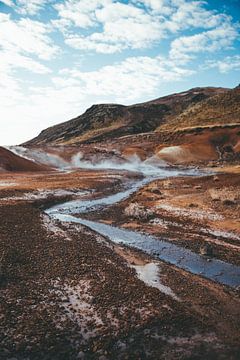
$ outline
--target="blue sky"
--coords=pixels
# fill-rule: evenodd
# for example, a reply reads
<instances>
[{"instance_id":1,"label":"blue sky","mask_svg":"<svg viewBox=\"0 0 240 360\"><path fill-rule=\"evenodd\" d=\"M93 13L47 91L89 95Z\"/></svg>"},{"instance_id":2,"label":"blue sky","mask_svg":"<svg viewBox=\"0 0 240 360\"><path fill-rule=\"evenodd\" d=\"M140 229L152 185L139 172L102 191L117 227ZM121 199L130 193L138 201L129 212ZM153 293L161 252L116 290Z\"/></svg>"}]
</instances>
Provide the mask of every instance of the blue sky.
<instances>
[{"instance_id":1,"label":"blue sky","mask_svg":"<svg viewBox=\"0 0 240 360\"><path fill-rule=\"evenodd\" d=\"M239 0L216 0L203 1L191 0L77 0L0 0L0 93L1 97L0 110L0 144L17 144L35 136L44 128L69 119L80 114L94 103L110 102L128 104L144 101L199 86L212 86L235 87L240 81L239 23L240 5Z\"/></svg>"}]
</instances>

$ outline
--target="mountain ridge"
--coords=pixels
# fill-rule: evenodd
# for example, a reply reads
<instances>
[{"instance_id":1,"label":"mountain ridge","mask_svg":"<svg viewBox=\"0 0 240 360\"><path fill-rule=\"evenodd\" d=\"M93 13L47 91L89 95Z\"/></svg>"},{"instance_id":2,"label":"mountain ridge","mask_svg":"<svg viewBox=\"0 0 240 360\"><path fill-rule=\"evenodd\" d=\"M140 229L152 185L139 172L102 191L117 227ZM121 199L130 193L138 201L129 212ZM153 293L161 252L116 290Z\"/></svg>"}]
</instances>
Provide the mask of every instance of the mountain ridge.
<instances>
[{"instance_id":1,"label":"mountain ridge","mask_svg":"<svg viewBox=\"0 0 240 360\"><path fill-rule=\"evenodd\" d=\"M176 117L191 107L217 95L223 95L232 89L215 87L198 87L180 93L176 93L145 102L127 106L119 104L96 104L87 109L83 114L67 121L50 127L42 131L38 136L31 140L24 143L23 146L40 146L49 144L58 145L73 145L83 143L99 142L124 136L150 132L157 130Z\"/></svg>"}]
</instances>

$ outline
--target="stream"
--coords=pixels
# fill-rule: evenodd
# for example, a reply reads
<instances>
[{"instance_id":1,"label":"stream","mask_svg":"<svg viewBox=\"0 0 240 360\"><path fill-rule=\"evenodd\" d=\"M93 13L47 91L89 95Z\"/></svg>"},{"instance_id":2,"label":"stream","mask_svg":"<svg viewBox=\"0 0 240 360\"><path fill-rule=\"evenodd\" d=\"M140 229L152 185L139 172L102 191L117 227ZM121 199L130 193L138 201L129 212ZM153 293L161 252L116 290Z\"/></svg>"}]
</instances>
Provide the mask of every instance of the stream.
<instances>
[{"instance_id":1,"label":"stream","mask_svg":"<svg viewBox=\"0 0 240 360\"><path fill-rule=\"evenodd\" d=\"M177 176L192 176L201 174L195 170L184 170L184 171L165 169L158 169L156 174L147 175L141 180L129 183L127 188L115 194L101 198L88 200L75 200L56 205L50 208L45 211L52 219L56 219L62 222L75 223L86 226L97 233L106 237L115 243L129 246L141 250L157 259L164 261L194 274L199 275L214 281L234 288L240 286L240 267L217 259L205 257L163 239L135 231L124 229L98 222L86 220L73 215L91 211L95 211L114 204L128 198L132 194L145 185L155 180Z\"/></svg>"}]
</instances>

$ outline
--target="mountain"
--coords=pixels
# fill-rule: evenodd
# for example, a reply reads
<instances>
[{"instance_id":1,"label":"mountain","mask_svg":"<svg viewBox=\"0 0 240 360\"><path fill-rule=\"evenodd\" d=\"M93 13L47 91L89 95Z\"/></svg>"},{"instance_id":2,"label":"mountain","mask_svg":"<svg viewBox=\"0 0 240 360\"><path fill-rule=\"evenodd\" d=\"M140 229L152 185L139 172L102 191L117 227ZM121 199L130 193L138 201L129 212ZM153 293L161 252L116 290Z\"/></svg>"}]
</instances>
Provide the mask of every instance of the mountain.
<instances>
[{"instance_id":1,"label":"mountain","mask_svg":"<svg viewBox=\"0 0 240 360\"><path fill-rule=\"evenodd\" d=\"M4 171L21 172L36 172L49 170L49 167L36 163L27 159L21 157L6 149L7 148L0 147L0 172Z\"/></svg>"},{"instance_id":2,"label":"mountain","mask_svg":"<svg viewBox=\"0 0 240 360\"><path fill-rule=\"evenodd\" d=\"M174 94L143 103L129 106L114 104L106 104L94 105L88 109L85 113L71 120L51 127L44 130L35 138L22 145L28 146L57 145L74 145L84 143L98 142L121 137L128 135L134 135L143 133L152 132L169 123L180 116L184 112L201 103L216 96L220 96L228 93L229 89L223 88L206 87L204 88L194 88L182 93Z\"/></svg>"}]
</instances>

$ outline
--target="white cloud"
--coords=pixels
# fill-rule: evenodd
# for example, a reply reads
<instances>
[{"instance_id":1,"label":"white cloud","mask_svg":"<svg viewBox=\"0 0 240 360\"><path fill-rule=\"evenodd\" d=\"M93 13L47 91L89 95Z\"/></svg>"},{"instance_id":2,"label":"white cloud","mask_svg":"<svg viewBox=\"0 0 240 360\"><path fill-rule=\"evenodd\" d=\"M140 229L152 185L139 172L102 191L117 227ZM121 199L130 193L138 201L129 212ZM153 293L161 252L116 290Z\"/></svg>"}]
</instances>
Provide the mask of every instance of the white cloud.
<instances>
[{"instance_id":1,"label":"white cloud","mask_svg":"<svg viewBox=\"0 0 240 360\"><path fill-rule=\"evenodd\" d=\"M70 21L72 24L81 28L86 28L94 25L96 21L95 12L97 9L111 2L111 0L69 0L59 4L57 4L54 6L57 11L60 18Z\"/></svg>"},{"instance_id":2,"label":"white cloud","mask_svg":"<svg viewBox=\"0 0 240 360\"><path fill-rule=\"evenodd\" d=\"M174 11L174 7L172 3L171 5L171 1L165 0L136 0L135 3L138 4L142 4L151 9L153 12L164 15L169 15L173 13Z\"/></svg>"},{"instance_id":3,"label":"white cloud","mask_svg":"<svg viewBox=\"0 0 240 360\"><path fill-rule=\"evenodd\" d=\"M233 70L240 70L240 55L236 55L234 56L228 56L221 60L210 60L206 61L203 67L202 66L203 69L216 68L221 72L219 73L227 73Z\"/></svg>"},{"instance_id":4,"label":"white cloud","mask_svg":"<svg viewBox=\"0 0 240 360\"><path fill-rule=\"evenodd\" d=\"M47 66L43 64L41 60L48 60L54 57L58 50L54 45L48 35L50 30L48 26L36 21L28 19L12 20L8 14L0 14L0 76L1 120L2 124L0 134L2 143L7 143L10 136L19 136L25 131L27 135L31 125L31 120L30 116L33 115L34 111L28 114L28 109L31 105L31 101L23 88L24 82L17 70L20 68L39 74L46 74L51 71Z\"/></svg>"},{"instance_id":5,"label":"white cloud","mask_svg":"<svg viewBox=\"0 0 240 360\"><path fill-rule=\"evenodd\" d=\"M142 96L151 95L165 82L177 81L194 73L192 70L179 67L169 60L159 56L157 57L130 57L117 64L102 67L102 68L96 71L85 72L75 69L71 70L67 69L62 72L68 82L70 77L71 78L79 81L79 86L86 95L97 97L111 97L116 101L128 102L135 101ZM62 83L63 79L56 78L54 80L56 84Z\"/></svg>"},{"instance_id":6,"label":"white cloud","mask_svg":"<svg viewBox=\"0 0 240 360\"><path fill-rule=\"evenodd\" d=\"M52 43L52 41L48 35L50 30L48 26L40 22L28 19L12 20L9 15L0 13L0 65L2 89L4 89L5 79L3 82L3 76L9 77L5 84L12 84L14 83L14 89L18 89L18 78L14 71L19 68L21 68L39 74L46 74L51 72L48 66L42 63L42 60L49 60L55 56L59 49ZM12 96L16 96L15 91Z\"/></svg>"},{"instance_id":7,"label":"white cloud","mask_svg":"<svg viewBox=\"0 0 240 360\"><path fill-rule=\"evenodd\" d=\"M59 19L53 21L53 24L62 31L65 37L66 44L76 49L94 51L102 53L112 53L121 51L128 48L139 49L150 47L157 44L164 38L170 34L189 29L212 29L231 22L231 17L205 8L206 3L202 1L170 0L133 0L126 3L110 0L68 0L54 6L58 12ZM88 29L87 34L79 33L78 28L83 28Z\"/></svg>"},{"instance_id":8,"label":"white cloud","mask_svg":"<svg viewBox=\"0 0 240 360\"><path fill-rule=\"evenodd\" d=\"M196 28L201 29L199 28L208 29L213 28L221 24L230 20L230 18L224 14L218 13L212 10L208 10L203 6L207 4L202 1L180 1L176 0L171 3L176 6L176 11L173 12L170 18L166 21L165 25L170 31L175 32L183 30L190 28Z\"/></svg>"},{"instance_id":9,"label":"white cloud","mask_svg":"<svg viewBox=\"0 0 240 360\"><path fill-rule=\"evenodd\" d=\"M201 52L214 52L222 49L226 49L230 47L238 36L238 32L236 27L228 23L214 29L210 30L191 36L184 36L176 39L171 43L170 58L180 61L184 62L189 60L194 57L194 54Z\"/></svg>"},{"instance_id":10,"label":"white cloud","mask_svg":"<svg viewBox=\"0 0 240 360\"><path fill-rule=\"evenodd\" d=\"M49 60L55 56L58 50L57 46L53 44L52 40L48 35L49 32L51 32L51 28L47 25L38 21L34 21L27 18L23 18L17 21L12 20L9 15L0 13L0 47L6 50L12 50L17 51L22 53L26 53L35 55L41 59L45 60Z\"/></svg>"},{"instance_id":11,"label":"white cloud","mask_svg":"<svg viewBox=\"0 0 240 360\"><path fill-rule=\"evenodd\" d=\"M1 118L4 119L2 111L7 110L10 106L10 108L17 103L23 100L23 95L22 97L20 86L16 78L7 73L1 71L0 93L1 102L2 106L1 113Z\"/></svg>"},{"instance_id":12,"label":"white cloud","mask_svg":"<svg viewBox=\"0 0 240 360\"><path fill-rule=\"evenodd\" d=\"M13 6L14 6L14 4L12 0L1 0L1 2L10 7Z\"/></svg>"},{"instance_id":13,"label":"white cloud","mask_svg":"<svg viewBox=\"0 0 240 360\"><path fill-rule=\"evenodd\" d=\"M2 0L2 2L8 6L12 7L15 11L21 14L26 15L24 14L34 15L38 13L49 1L50 0L14 0L16 1L8 0Z\"/></svg>"},{"instance_id":14,"label":"white cloud","mask_svg":"<svg viewBox=\"0 0 240 360\"><path fill-rule=\"evenodd\" d=\"M37 61L36 61L29 57L21 55L15 51L9 50L11 51L0 51L0 70L1 74L8 73L12 70L10 69L22 68L35 73L42 74L46 74L51 72L51 70L46 66ZM1 82L2 80L2 74L1 76Z\"/></svg>"},{"instance_id":15,"label":"white cloud","mask_svg":"<svg viewBox=\"0 0 240 360\"><path fill-rule=\"evenodd\" d=\"M93 50L104 53L114 53L130 47L135 48L143 48L153 43L164 36L158 22L154 20L152 16L142 9L129 4L125 4L118 2L114 2L106 0L96 1L75 1L71 0L56 6L59 12L60 20L65 22L61 22L62 28L65 35L67 44L77 49L86 50ZM91 27L95 27L101 24L103 31L93 31L88 35L80 35L76 32L66 32L66 26L68 29L71 23L78 27L86 28Z\"/></svg>"},{"instance_id":16,"label":"white cloud","mask_svg":"<svg viewBox=\"0 0 240 360\"><path fill-rule=\"evenodd\" d=\"M154 58L148 57L134 57L128 58L119 63L103 67L95 71L84 71L77 69L66 69L61 71L58 76L54 77L51 84L47 87L39 87L35 86L28 89L30 93L25 93L16 80L9 77L8 82L8 86L2 89L3 101L1 112L3 118L8 120L8 124L14 124L16 132L15 142L21 142L36 135L42 129L55 123L59 123L79 114L94 103L109 102L116 102L128 104L144 100L148 96L152 96L156 97L164 83L175 82L185 78L193 73L193 71L179 67L167 59L158 56ZM6 142L7 137L0 132L0 142ZM18 118L22 122L16 122L16 113Z\"/></svg>"}]
</instances>

